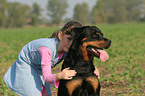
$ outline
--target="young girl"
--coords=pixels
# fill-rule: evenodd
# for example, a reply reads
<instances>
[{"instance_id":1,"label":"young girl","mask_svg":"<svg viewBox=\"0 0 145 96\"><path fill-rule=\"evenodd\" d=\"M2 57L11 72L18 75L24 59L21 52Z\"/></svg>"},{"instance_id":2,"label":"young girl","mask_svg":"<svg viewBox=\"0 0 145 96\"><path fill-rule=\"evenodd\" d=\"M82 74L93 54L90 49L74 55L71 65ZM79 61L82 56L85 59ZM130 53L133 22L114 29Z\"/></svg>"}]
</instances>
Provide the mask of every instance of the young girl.
<instances>
[{"instance_id":1,"label":"young girl","mask_svg":"<svg viewBox=\"0 0 145 96\"><path fill-rule=\"evenodd\" d=\"M68 51L70 46L71 46L73 38L71 38L73 37L69 34L64 33L67 31L67 32L71 30L73 27L77 27L82 26L82 24L76 21L71 21L67 23L66 23L64 27L59 31L56 38L48 38L38 39L30 42L23 47L19 54L17 59L13 64L8 70L4 76L4 79L8 87L14 92L19 95L26 96L51 96L50 85L51 84L58 88L60 79L72 79L72 77L76 74L75 70L69 70L69 68L64 69L63 71L56 74L52 74L50 69L54 67L64 59L65 55ZM96 67L96 69L94 73L97 75L100 75Z\"/></svg>"}]
</instances>

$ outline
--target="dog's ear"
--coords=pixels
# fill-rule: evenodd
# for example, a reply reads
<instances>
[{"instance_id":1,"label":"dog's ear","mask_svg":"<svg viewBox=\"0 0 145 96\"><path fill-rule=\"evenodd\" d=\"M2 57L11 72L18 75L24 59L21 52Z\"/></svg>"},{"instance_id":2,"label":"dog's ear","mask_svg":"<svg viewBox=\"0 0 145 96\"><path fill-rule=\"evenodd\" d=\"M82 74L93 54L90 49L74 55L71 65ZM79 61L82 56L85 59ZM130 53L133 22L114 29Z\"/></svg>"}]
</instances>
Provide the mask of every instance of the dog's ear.
<instances>
[{"instance_id":1,"label":"dog's ear","mask_svg":"<svg viewBox=\"0 0 145 96\"><path fill-rule=\"evenodd\" d=\"M81 35L83 32L85 27L76 27L78 28L74 28L71 30L71 34L73 38L73 41L71 47L74 51L78 50L80 48L78 48L81 43Z\"/></svg>"},{"instance_id":2,"label":"dog's ear","mask_svg":"<svg viewBox=\"0 0 145 96\"><path fill-rule=\"evenodd\" d=\"M79 38L80 35L83 31L84 27L76 27L72 29L71 30L71 34L74 40L78 38Z\"/></svg>"}]
</instances>

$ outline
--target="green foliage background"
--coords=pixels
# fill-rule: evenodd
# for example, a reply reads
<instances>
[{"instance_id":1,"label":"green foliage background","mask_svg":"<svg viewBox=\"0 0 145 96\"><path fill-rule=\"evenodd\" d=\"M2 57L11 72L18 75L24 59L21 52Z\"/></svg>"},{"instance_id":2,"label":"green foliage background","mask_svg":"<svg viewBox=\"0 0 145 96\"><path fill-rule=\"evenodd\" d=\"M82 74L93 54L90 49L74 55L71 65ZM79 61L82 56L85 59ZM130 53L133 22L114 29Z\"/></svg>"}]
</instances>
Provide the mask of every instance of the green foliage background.
<instances>
[{"instance_id":1,"label":"green foliage background","mask_svg":"<svg viewBox=\"0 0 145 96\"><path fill-rule=\"evenodd\" d=\"M73 19L78 20L85 24L89 23L92 24L104 24L109 23L107 24L118 23L137 22L145 22L145 0L96 0L95 5L90 9L88 4L84 1L83 3L79 3L74 5L72 4L75 7L72 9L73 16L71 17L66 17L69 10L66 10L71 7L69 5L70 1L68 0L47 0L47 4L45 8L42 7L39 2L33 2L32 7L31 5L22 3L21 0L17 0L18 1L14 2L16 0L10 0L13 1L7 0L0 0L0 27L5 28L20 28L26 26L30 26L47 25L45 26L52 25L58 25L62 23L62 22L66 22ZM45 13L46 15L42 14Z\"/></svg>"},{"instance_id":2,"label":"green foliage background","mask_svg":"<svg viewBox=\"0 0 145 96\"><path fill-rule=\"evenodd\" d=\"M145 23L134 23L132 24L111 24L97 25L102 31L103 32L105 37L107 37L112 40L112 44L110 48L111 49L106 50L108 53L110 57L108 61L106 62L102 62L97 58L94 59L95 66L97 66L100 72L101 78L100 77L101 87L101 96L144 96L145 94L145 63L145 49L144 51L145 45ZM22 47L29 42L35 39L48 37L56 30L60 28L56 27L48 27L38 28L34 27L32 28L28 28L6 29L0 29L0 96L13 96L17 95L15 94L8 89L4 82L2 77L6 71L13 63L16 59ZM57 89L53 87L52 88L52 96L56 96ZM58 72L61 66L61 64L57 66L53 70L54 73Z\"/></svg>"}]
</instances>

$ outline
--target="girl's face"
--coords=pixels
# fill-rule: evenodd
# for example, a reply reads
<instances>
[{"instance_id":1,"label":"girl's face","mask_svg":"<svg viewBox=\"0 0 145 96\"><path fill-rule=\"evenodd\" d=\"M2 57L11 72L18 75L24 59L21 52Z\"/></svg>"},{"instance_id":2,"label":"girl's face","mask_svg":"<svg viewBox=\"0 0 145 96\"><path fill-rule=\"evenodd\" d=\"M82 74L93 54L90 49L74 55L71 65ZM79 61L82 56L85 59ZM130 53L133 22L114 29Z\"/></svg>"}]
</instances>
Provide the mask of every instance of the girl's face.
<instances>
[{"instance_id":1,"label":"girl's face","mask_svg":"<svg viewBox=\"0 0 145 96\"><path fill-rule=\"evenodd\" d=\"M61 52L68 52L69 49L72 43L73 39L74 38L70 35L64 34L63 36L62 32L59 32L58 37L60 41L58 51Z\"/></svg>"}]
</instances>

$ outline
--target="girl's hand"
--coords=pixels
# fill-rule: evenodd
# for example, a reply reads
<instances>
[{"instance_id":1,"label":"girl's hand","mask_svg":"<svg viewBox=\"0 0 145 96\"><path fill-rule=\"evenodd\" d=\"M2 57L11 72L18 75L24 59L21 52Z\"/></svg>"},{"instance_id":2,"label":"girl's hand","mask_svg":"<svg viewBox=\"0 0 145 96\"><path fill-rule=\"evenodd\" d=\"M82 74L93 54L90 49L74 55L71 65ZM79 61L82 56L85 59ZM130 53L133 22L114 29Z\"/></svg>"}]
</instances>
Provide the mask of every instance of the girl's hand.
<instances>
[{"instance_id":1,"label":"girl's hand","mask_svg":"<svg viewBox=\"0 0 145 96\"><path fill-rule=\"evenodd\" d=\"M60 75L61 75L61 79L72 79L72 77L76 75L76 71L74 70L68 70L71 68L67 68L63 69Z\"/></svg>"},{"instance_id":2,"label":"girl's hand","mask_svg":"<svg viewBox=\"0 0 145 96\"><path fill-rule=\"evenodd\" d=\"M95 69L94 74L99 77L97 78L100 79L100 75L98 70L96 66Z\"/></svg>"}]
</instances>

